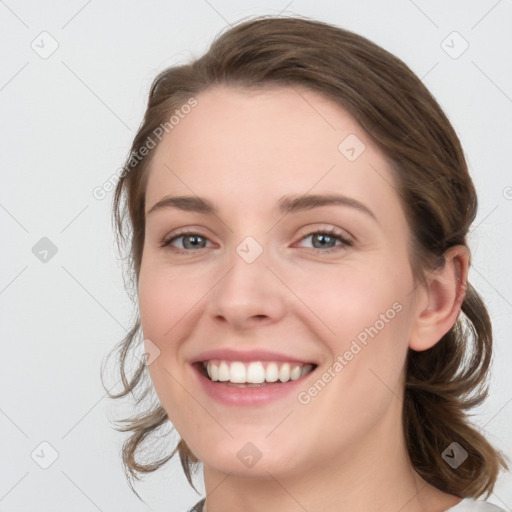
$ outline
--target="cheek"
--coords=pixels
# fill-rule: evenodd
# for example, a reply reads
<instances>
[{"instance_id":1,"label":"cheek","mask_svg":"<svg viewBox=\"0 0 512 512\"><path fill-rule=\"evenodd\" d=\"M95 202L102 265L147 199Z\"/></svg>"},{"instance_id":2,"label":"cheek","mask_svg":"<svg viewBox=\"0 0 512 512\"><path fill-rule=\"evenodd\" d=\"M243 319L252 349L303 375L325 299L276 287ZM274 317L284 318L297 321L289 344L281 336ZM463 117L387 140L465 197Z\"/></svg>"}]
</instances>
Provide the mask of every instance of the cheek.
<instances>
[{"instance_id":1,"label":"cheek","mask_svg":"<svg viewBox=\"0 0 512 512\"><path fill-rule=\"evenodd\" d=\"M194 301L194 296L193 287L187 286L186 278L174 278L156 265L142 266L139 278L138 295L140 315L144 337L157 340L163 338L168 331L181 320Z\"/></svg>"},{"instance_id":2,"label":"cheek","mask_svg":"<svg viewBox=\"0 0 512 512\"><path fill-rule=\"evenodd\" d=\"M410 326L410 313L408 295L410 288L406 271L399 275L398 264L381 262L379 266L360 268L344 268L323 277L308 281L309 285L302 284L302 293L309 298L309 307L316 312L324 325L329 329L323 341L328 345L334 363L338 360L338 365L333 370L337 375L343 373L345 382L358 387L366 388L376 383L376 375L393 386L399 378L407 351Z\"/></svg>"},{"instance_id":3,"label":"cheek","mask_svg":"<svg viewBox=\"0 0 512 512\"><path fill-rule=\"evenodd\" d=\"M377 323L378 331L382 330L384 324L396 323L395 319L400 316L397 311L402 306L408 290L407 277L397 275L395 270L379 261L380 265L366 266L346 265L335 268L309 272L307 279L296 277L292 287L310 311L314 312L328 329L332 338L340 340L347 340L357 336L361 332Z\"/></svg>"},{"instance_id":4,"label":"cheek","mask_svg":"<svg viewBox=\"0 0 512 512\"><path fill-rule=\"evenodd\" d=\"M188 422L186 411L189 407L189 398L178 383L184 381L183 366L179 358L179 349L181 344L183 319L197 300L197 296L186 287L186 278L181 277L177 278L172 276L159 265L147 262L141 266L139 278L138 295L140 316L145 347L147 352L154 351L158 356L147 366L155 392L174 426L181 428L183 421Z\"/></svg>"}]
</instances>

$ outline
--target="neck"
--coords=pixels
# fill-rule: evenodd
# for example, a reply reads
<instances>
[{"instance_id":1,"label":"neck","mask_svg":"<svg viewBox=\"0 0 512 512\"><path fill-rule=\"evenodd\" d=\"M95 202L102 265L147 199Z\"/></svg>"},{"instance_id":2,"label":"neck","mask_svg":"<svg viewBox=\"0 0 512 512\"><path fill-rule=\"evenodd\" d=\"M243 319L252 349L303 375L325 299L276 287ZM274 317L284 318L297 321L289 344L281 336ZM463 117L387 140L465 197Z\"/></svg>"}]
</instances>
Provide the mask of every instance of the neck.
<instances>
[{"instance_id":1,"label":"neck","mask_svg":"<svg viewBox=\"0 0 512 512\"><path fill-rule=\"evenodd\" d=\"M263 510L278 510L282 512L312 512L370 510L381 512L441 512L461 501L458 497L443 493L420 478L410 463L401 428L396 424L400 414L401 401L396 399L396 409L391 407L386 417L356 445L349 446L342 452L333 453L332 458L303 469L277 473L266 471L261 474L239 475L232 472L226 474L204 463L204 478L207 500L207 512L255 512Z\"/></svg>"}]
</instances>

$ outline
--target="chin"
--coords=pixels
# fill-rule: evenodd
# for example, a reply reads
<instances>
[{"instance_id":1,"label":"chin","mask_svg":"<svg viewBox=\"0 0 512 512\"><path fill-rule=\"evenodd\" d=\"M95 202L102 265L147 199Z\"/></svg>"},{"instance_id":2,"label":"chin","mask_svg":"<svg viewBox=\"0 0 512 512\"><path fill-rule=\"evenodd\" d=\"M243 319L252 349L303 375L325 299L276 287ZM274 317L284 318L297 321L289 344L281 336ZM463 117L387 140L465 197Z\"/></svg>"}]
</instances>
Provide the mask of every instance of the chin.
<instances>
[{"instance_id":1,"label":"chin","mask_svg":"<svg viewBox=\"0 0 512 512\"><path fill-rule=\"evenodd\" d=\"M198 452L198 457L205 466L209 466L218 471L240 477L253 477L269 478L269 474L274 475L289 473L293 466L293 460L296 459L297 450L285 451L269 441L263 442L252 442L250 436L241 441L232 439L228 442L218 444L216 448L212 450L211 444Z\"/></svg>"}]
</instances>

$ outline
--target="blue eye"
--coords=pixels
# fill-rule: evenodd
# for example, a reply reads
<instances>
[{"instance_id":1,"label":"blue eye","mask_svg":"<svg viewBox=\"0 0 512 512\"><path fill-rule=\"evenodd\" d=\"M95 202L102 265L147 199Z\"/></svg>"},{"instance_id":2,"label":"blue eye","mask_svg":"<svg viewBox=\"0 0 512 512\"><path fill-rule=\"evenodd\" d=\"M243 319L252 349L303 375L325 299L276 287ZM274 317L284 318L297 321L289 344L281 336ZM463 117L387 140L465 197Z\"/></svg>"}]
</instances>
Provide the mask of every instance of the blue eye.
<instances>
[{"instance_id":1,"label":"blue eye","mask_svg":"<svg viewBox=\"0 0 512 512\"><path fill-rule=\"evenodd\" d=\"M320 230L312 232L301 238L301 242L312 236L313 245L317 244L317 246L309 249L309 251L318 254L324 254L338 251L352 246L353 242L345 237L339 232L334 229ZM192 232L181 232L165 240L161 243L161 247L166 248L178 254L183 254L190 253L194 251L206 248L206 243L210 240L198 233ZM182 239L182 248L173 245L178 239Z\"/></svg>"},{"instance_id":2,"label":"blue eye","mask_svg":"<svg viewBox=\"0 0 512 512\"><path fill-rule=\"evenodd\" d=\"M343 235L334 229L328 230L320 230L310 233L301 239L301 241L305 240L311 236L314 248L310 251L318 254L335 252L339 250L343 250L344 248L352 246L353 242L344 237ZM336 246L337 241L342 242ZM315 242L317 242L317 246L315 248Z\"/></svg>"},{"instance_id":3,"label":"blue eye","mask_svg":"<svg viewBox=\"0 0 512 512\"><path fill-rule=\"evenodd\" d=\"M182 242L184 249L194 248L199 249L205 248L201 244L207 240L206 238L201 235L197 233L189 232L185 232L176 235L169 239L162 242L161 247L167 247L172 250L176 252L181 253L190 252L190 251L175 247L171 244L176 240L183 239L183 242ZM192 243L187 247L185 240L187 240Z\"/></svg>"}]
</instances>

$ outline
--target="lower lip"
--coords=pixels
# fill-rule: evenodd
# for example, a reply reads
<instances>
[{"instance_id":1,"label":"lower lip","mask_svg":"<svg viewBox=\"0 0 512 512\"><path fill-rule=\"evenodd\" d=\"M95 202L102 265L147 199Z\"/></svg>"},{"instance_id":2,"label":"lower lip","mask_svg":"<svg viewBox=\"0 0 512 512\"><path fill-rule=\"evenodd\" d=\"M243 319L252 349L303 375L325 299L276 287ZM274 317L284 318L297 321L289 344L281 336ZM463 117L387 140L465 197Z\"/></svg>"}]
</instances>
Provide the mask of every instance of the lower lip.
<instances>
[{"instance_id":1,"label":"lower lip","mask_svg":"<svg viewBox=\"0 0 512 512\"><path fill-rule=\"evenodd\" d=\"M257 406L264 405L282 398L299 389L303 385L306 378L313 374L316 369L303 376L298 379L289 381L284 383L272 383L259 387L240 387L230 386L223 382L213 381L204 376L196 365L192 365L193 369L205 391L211 398L226 405L245 406Z\"/></svg>"}]
</instances>

